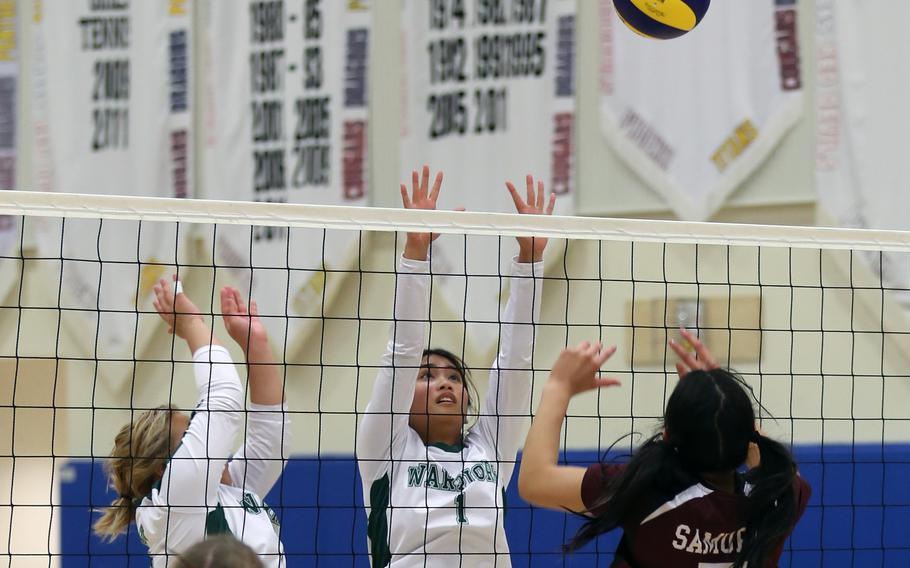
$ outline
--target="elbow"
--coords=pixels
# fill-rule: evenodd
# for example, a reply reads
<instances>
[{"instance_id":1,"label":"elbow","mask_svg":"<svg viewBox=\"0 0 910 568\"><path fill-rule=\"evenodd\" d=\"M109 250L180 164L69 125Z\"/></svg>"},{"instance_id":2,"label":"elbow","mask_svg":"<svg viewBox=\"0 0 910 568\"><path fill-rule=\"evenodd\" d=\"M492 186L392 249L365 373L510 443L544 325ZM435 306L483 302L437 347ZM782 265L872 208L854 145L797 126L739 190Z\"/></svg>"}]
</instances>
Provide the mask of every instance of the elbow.
<instances>
[{"instance_id":1,"label":"elbow","mask_svg":"<svg viewBox=\"0 0 910 568\"><path fill-rule=\"evenodd\" d=\"M359 458L363 456L367 456L369 453L369 442L366 438L361 429L356 437L355 442L355 457Z\"/></svg>"},{"instance_id":2,"label":"elbow","mask_svg":"<svg viewBox=\"0 0 910 568\"><path fill-rule=\"evenodd\" d=\"M535 505L539 504L539 489L537 481L539 478L532 469L525 467L525 463L521 465L519 473L518 488L520 497L527 502Z\"/></svg>"},{"instance_id":3,"label":"elbow","mask_svg":"<svg viewBox=\"0 0 910 568\"><path fill-rule=\"evenodd\" d=\"M209 396L209 409L224 412L238 413L236 417L239 422L241 417L239 413L245 410L245 394L238 380L236 383L219 390L217 394L213 394Z\"/></svg>"}]
</instances>

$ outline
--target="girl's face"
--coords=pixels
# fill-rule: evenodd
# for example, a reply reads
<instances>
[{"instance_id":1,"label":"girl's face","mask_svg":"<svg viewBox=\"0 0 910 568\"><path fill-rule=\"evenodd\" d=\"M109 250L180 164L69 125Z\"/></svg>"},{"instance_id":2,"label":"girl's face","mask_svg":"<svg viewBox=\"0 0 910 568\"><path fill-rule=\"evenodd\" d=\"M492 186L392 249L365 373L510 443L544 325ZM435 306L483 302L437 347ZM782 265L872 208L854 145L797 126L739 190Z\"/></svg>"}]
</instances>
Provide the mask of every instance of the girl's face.
<instances>
[{"instance_id":1,"label":"girl's face","mask_svg":"<svg viewBox=\"0 0 910 568\"><path fill-rule=\"evenodd\" d=\"M175 411L171 413L170 420L170 454L173 454L179 445L190 423L190 417L185 413Z\"/></svg>"},{"instance_id":2,"label":"girl's face","mask_svg":"<svg viewBox=\"0 0 910 568\"><path fill-rule=\"evenodd\" d=\"M421 436L425 442L451 438L453 433L459 436L467 413L468 403L467 386L462 376L447 358L432 354L423 358L410 411L410 424Z\"/></svg>"}]
</instances>

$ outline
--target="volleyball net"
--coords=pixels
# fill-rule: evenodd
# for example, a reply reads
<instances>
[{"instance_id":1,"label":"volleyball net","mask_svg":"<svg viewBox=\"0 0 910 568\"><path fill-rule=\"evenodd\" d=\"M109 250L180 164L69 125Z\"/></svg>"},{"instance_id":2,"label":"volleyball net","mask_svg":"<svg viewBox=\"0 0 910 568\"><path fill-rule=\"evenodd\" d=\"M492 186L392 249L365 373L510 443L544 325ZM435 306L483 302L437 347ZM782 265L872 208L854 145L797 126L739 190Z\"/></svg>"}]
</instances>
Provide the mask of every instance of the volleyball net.
<instances>
[{"instance_id":1,"label":"volleyball net","mask_svg":"<svg viewBox=\"0 0 910 568\"><path fill-rule=\"evenodd\" d=\"M1 192L0 248L0 539L10 565L111 566L147 565L146 549L132 527L127 537L106 545L92 535L91 524L114 497L101 467L118 429L142 411L165 403L190 411L196 402L191 355L167 330L150 304L155 281L176 274L219 338L228 340L220 321L218 290L228 284L258 303L284 380L292 431L292 458L266 500L280 518L287 565L369 565L366 519L355 457L355 440L393 320L393 297L404 230L442 233L431 250L431 304L428 342L465 358L481 394L498 346L516 234L548 238L540 319L536 323L529 419L551 366L562 347L590 339L619 346L604 372L623 381L622 387L576 397L565 422L561 460L581 465L627 453L655 430L676 379L673 355L666 343L681 325L699 334L721 362L738 370L753 388L766 434L792 445L802 474L813 485L813 499L781 558L784 566L897 566L910 559L910 491L910 311L910 234L897 232L571 218L8 192ZM568 557L560 551L579 525L576 518L529 507L518 496L513 475L504 522L513 566L586 565L610 560L619 535L609 535Z\"/></svg>"}]
</instances>

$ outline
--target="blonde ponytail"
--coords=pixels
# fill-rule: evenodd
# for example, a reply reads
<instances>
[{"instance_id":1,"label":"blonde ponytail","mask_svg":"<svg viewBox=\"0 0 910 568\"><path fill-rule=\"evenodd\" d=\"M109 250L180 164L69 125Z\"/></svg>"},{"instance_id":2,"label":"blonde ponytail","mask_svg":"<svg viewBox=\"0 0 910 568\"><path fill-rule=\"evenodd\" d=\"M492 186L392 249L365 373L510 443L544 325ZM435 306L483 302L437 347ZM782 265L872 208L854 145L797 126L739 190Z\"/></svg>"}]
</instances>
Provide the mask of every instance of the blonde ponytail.
<instances>
[{"instance_id":1,"label":"blonde ponytail","mask_svg":"<svg viewBox=\"0 0 910 568\"><path fill-rule=\"evenodd\" d=\"M93 525L94 533L106 541L112 541L125 532L131 522L135 521L135 512L139 501L151 492L152 487L158 480L170 454L170 428L173 409L166 405L144 412L134 421L124 426L116 436L111 454L105 466L110 486L117 492L118 496Z\"/></svg>"}]
</instances>

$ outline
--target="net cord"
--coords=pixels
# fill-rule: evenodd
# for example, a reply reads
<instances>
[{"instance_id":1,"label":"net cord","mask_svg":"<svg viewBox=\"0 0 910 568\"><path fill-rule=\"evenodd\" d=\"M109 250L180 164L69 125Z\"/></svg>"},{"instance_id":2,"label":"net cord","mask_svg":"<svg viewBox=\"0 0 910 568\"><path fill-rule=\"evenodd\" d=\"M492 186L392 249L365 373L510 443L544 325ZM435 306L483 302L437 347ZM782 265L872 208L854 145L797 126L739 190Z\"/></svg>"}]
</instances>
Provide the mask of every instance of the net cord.
<instances>
[{"instance_id":1,"label":"net cord","mask_svg":"<svg viewBox=\"0 0 910 568\"><path fill-rule=\"evenodd\" d=\"M369 231L401 231L480 235L531 236L574 239L720 245L910 252L910 232L906 231L692 222L489 213L409 210L390 208L268 203L17 191L1 191L0 196L0 215L105 219L330 229L357 229Z\"/></svg>"}]
</instances>

